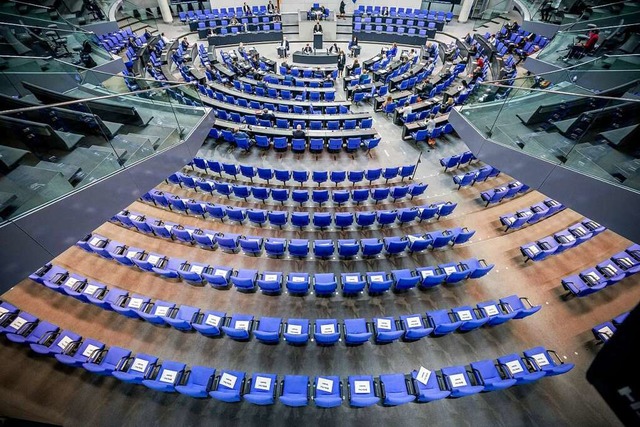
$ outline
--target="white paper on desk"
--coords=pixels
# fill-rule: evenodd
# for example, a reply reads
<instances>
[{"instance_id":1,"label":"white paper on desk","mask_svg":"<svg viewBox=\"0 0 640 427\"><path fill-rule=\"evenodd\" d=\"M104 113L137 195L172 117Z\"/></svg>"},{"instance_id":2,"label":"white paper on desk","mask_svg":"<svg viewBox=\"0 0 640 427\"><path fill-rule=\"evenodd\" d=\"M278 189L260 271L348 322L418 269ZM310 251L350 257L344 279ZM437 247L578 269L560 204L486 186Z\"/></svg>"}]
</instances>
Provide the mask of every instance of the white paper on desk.
<instances>
[{"instance_id":1,"label":"white paper on desk","mask_svg":"<svg viewBox=\"0 0 640 427\"><path fill-rule=\"evenodd\" d=\"M413 317L408 317L406 320L407 326L410 328L422 327L423 325L420 317L416 316L411 316Z\"/></svg>"},{"instance_id":2,"label":"white paper on desk","mask_svg":"<svg viewBox=\"0 0 640 427\"><path fill-rule=\"evenodd\" d=\"M141 298L131 298L131 299L128 305L129 308L137 309L140 308L143 302L143 299Z\"/></svg>"},{"instance_id":3,"label":"white paper on desk","mask_svg":"<svg viewBox=\"0 0 640 427\"><path fill-rule=\"evenodd\" d=\"M236 321L235 324L234 328L247 331L249 327L249 321Z\"/></svg>"},{"instance_id":4,"label":"white paper on desk","mask_svg":"<svg viewBox=\"0 0 640 427\"><path fill-rule=\"evenodd\" d=\"M94 352L94 351L100 348L94 345L91 344L87 345L87 346L82 354L82 356L87 357L91 357Z\"/></svg>"},{"instance_id":5,"label":"white paper on desk","mask_svg":"<svg viewBox=\"0 0 640 427\"><path fill-rule=\"evenodd\" d=\"M327 324L325 325L321 325L320 328L321 334L331 334L335 333L335 325L331 324Z\"/></svg>"},{"instance_id":6,"label":"white paper on desk","mask_svg":"<svg viewBox=\"0 0 640 427\"><path fill-rule=\"evenodd\" d=\"M493 316L499 314L499 312L496 306L495 305L492 305L484 307L484 309L488 316Z\"/></svg>"},{"instance_id":7,"label":"white paper on desk","mask_svg":"<svg viewBox=\"0 0 640 427\"><path fill-rule=\"evenodd\" d=\"M427 385L428 382L432 373L432 371L431 371L426 368L425 367L421 366L416 376L416 380L421 383L425 385Z\"/></svg>"},{"instance_id":8,"label":"white paper on desk","mask_svg":"<svg viewBox=\"0 0 640 427\"><path fill-rule=\"evenodd\" d=\"M238 378L235 376L225 372L220 378L220 384L224 386L232 389L235 385L237 381Z\"/></svg>"},{"instance_id":9,"label":"white paper on desk","mask_svg":"<svg viewBox=\"0 0 640 427\"><path fill-rule=\"evenodd\" d=\"M517 360L513 360L513 361L506 362L505 364L512 375L514 375L518 373L523 372L523 368L521 363Z\"/></svg>"},{"instance_id":10,"label":"white paper on desk","mask_svg":"<svg viewBox=\"0 0 640 427\"><path fill-rule=\"evenodd\" d=\"M57 345L63 350L67 349L66 348L73 340L72 338L68 336L64 336L58 343Z\"/></svg>"},{"instance_id":11,"label":"white paper on desk","mask_svg":"<svg viewBox=\"0 0 640 427\"><path fill-rule=\"evenodd\" d=\"M449 379L451 383L452 387L458 387L467 386L468 384L467 382L464 374L455 374L449 376Z\"/></svg>"},{"instance_id":12,"label":"white paper on desk","mask_svg":"<svg viewBox=\"0 0 640 427\"><path fill-rule=\"evenodd\" d=\"M369 394L371 391L370 386L370 382L368 381L354 381L354 389L355 387L354 393L357 394Z\"/></svg>"},{"instance_id":13,"label":"white paper on desk","mask_svg":"<svg viewBox=\"0 0 640 427\"><path fill-rule=\"evenodd\" d=\"M296 325L288 324L287 327L287 333L293 335L300 335L302 332L302 326L300 325Z\"/></svg>"},{"instance_id":14,"label":"white paper on desk","mask_svg":"<svg viewBox=\"0 0 640 427\"><path fill-rule=\"evenodd\" d=\"M138 372L145 372L147 367L149 363L149 361L143 359L135 358L130 370Z\"/></svg>"},{"instance_id":15,"label":"white paper on desk","mask_svg":"<svg viewBox=\"0 0 640 427\"><path fill-rule=\"evenodd\" d=\"M272 379L267 377L257 376L254 381L255 381L255 388L259 390L269 391L271 387Z\"/></svg>"},{"instance_id":16,"label":"white paper on desk","mask_svg":"<svg viewBox=\"0 0 640 427\"><path fill-rule=\"evenodd\" d=\"M473 315L472 317L470 310L461 310L463 311L458 311L456 312L459 318L464 321L472 320L473 319Z\"/></svg>"},{"instance_id":17,"label":"white paper on desk","mask_svg":"<svg viewBox=\"0 0 640 427\"><path fill-rule=\"evenodd\" d=\"M162 374L158 381L162 382L172 384L175 382L178 372L176 371L164 369Z\"/></svg>"},{"instance_id":18,"label":"white paper on desk","mask_svg":"<svg viewBox=\"0 0 640 427\"><path fill-rule=\"evenodd\" d=\"M377 328L380 329L387 330L391 330L391 321L388 319L377 319Z\"/></svg>"},{"instance_id":19,"label":"white paper on desk","mask_svg":"<svg viewBox=\"0 0 640 427\"><path fill-rule=\"evenodd\" d=\"M204 323L209 326L217 327L219 324L221 320L221 318L222 317L211 314L209 314L206 319Z\"/></svg>"},{"instance_id":20,"label":"white paper on desk","mask_svg":"<svg viewBox=\"0 0 640 427\"><path fill-rule=\"evenodd\" d=\"M317 390L329 393L332 393L334 381L326 378L321 378L321 377L317 379L316 388Z\"/></svg>"},{"instance_id":21,"label":"white paper on desk","mask_svg":"<svg viewBox=\"0 0 640 427\"><path fill-rule=\"evenodd\" d=\"M533 357L539 367L545 366L550 364L545 354L541 353L531 356Z\"/></svg>"}]
</instances>

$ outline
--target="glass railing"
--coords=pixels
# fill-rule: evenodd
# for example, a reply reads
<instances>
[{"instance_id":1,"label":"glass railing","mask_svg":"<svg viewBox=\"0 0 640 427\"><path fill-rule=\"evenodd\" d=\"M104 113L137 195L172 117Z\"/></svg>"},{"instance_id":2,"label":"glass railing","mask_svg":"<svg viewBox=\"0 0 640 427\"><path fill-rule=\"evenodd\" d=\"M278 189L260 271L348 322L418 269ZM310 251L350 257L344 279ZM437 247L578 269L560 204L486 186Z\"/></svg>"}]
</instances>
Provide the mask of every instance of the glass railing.
<instances>
[{"instance_id":1,"label":"glass railing","mask_svg":"<svg viewBox=\"0 0 640 427\"><path fill-rule=\"evenodd\" d=\"M479 11L473 10L472 11L474 19L473 25L473 30L478 31L485 27L489 22L495 18L508 12L510 7L512 7L512 0L503 0L491 5L492 6Z\"/></svg>"},{"instance_id":2,"label":"glass railing","mask_svg":"<svg viewBox=\"0 0 640 427\"><path fill-rule=\"evenodd\" d=\"M133 165L140 161L181 143L206 112L198 93L191 84L180 82L163 82L161 86L155 81L108 74L84 68L62 61L43 58L3 58L6 62L23 61L21 65L12 63L11 70L0 72L1 97L0 123L4 136L0 144L0 223L23 214L41 205L55 200ZM147 89L138 89L145 81Z\"/></svg>"},{"instance_id":3,"label":"glass railing","mask_svg":"<svg viewBox=\"0 0 640 427\"><path fill-rule=\"evenodd\" d=\"M578 67L544 75L547 80L560 82L543 89L539 87L540 77L518 78L512 87L503 86L501 82L481 84L481 90L506 90L504 99L462 106L461 113L479 132L492 141L515 150L520 150L548 162L606 181L640 191L640 155L635 142L640 135L640 99L639 95L640 69L631 70L624 58L610 57L588 63L584 68ZM627 84L597 95L571 82L595 71L602 72L601 66L605 61L611 64L606 73L625 73Z\"/></svg>"}]
</instances>

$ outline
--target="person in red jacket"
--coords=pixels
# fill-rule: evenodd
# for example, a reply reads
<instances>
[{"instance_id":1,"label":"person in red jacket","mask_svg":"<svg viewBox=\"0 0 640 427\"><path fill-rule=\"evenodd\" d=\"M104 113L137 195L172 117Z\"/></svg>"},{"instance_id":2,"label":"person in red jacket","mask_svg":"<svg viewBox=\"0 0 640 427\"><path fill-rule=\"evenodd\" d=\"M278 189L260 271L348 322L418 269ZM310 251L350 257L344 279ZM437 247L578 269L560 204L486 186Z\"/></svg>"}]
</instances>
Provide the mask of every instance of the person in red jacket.
<instances>
[{"instance_id":1,"label":"person in red jacket","mask_svg":"<svg viewBox=\"0 0 640 427\"><path fill-rule=\"evenodd\" d=\"M599 30L595 29L589 33L588 38L584 43L577 43L572 46L568 54L564 59L578 58L587 53L593 50L595 46L599 39Z\"/></svg>"}]
</instances>

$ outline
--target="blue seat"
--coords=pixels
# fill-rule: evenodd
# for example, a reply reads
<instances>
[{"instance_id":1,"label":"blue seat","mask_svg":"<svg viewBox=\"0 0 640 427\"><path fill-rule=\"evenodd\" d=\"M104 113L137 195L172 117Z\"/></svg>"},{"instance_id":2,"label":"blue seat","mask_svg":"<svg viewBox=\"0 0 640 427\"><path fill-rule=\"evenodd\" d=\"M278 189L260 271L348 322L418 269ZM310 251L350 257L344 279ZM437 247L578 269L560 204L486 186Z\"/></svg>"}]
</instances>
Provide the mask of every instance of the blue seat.
<instances>
[{"instance_id":1,"label":"blue seat","mask_svg":"<svg viewBox=\"0 0 640 427\"><path fill-rule=\"evenodd\" d=\"M125 363L112 371L111 375L124 382L136 384L141 384L144 379L147 379L157 364L158 358L154 356L142 353L138 353L129 363Z\"/></svg>"},{"instance_id":2,"label":"blue seat","mask_svg":"<svg viewBox=\"0 0 640 427\"><path fill-rule=\"evenodd\" d=\"M249 340L250 336L250 332L252 328L253 319L253 315L239 314L233 314L229 322L228 326L221 326L221 330L228 336L233 339L241 341Z\"/></svg>"},{"instance_id":3,"label":"blue seat","mask_svg":"<svg viewBox=\"0 0 640 427\"><path fill-rule=\"evenodd\" d=\"M259 187L251 187L251 194L254 198L263 202L265 202L271 195L271 191L269 188Z\"/></svg>"},{"instance_id":4,"label":"blue seat","mask_svg":"<svg viewBox=\"0 0 640 427\"><path fill-rule=\"evenodd\" d=\"M541 371L545 373L546 376L553 376L565 373L571 370L575 365L571 363L564 362L555 351L546 349L543 347L538 346L524 351L523 353L525 358L529 361L529 363Z\"/></svg>"},{"instance_id":5,"label":"blue seat","mask_svg":"<svg viewBox=\"0 0 640 427\"><path fill-rule=\"evenodd\" d=\"M339 376L319 376L315 378L313 389L313 399L316 405L317 406L323 408L329 408L341 406L342 402L342 384Z\"/></svg>"},{"instance_id":6,"label":"blue seat","mask_svg":"<svg viewBox=\"0 0 640 427\"><path fill-rule=\"evenodd\" d=\"M405 331L397 328L396 320L392 317L383 317L381 318L373 318L373 326L375 334L375 339L377 343L389 343L397 340L404 335Z\"/></svg>"},{"instance_id":7,"label":"blue seat","mask_svg":"<svg viewBox=\"0 0 640 427\"><path fill-rule=\"evenodd\" d=\"M256 236L240 236L238 242L243 253L250 255L257 256L262 253L263 245L263 238Z\"/></svg>"},{"instance_id":8,"label":"blue seat","mask_svg":"<svg viewBox=\"0 0 640 427\"><path fill-rule=\"evenodd\" d=\"M364 212L356 212L356 224L362 228L370 226L374 224L376 220L376 211L370 212L362 211Z\"/></svg>"},{"instance_id":9,"label":"blue seat","mask_svg":"<svg viewBox=\"0 0 640 427\"><path fill-rule=\"evenodd\" d=\"M312 171L312 181L318 184L318 186L328 180L328 172L326 171L314 171L316 170Z\"/></svg>"},{"instance_id":10,"label":"blue seat","mask_svg":"<svg viewBox=\"0 0 640 427\"><path fill-rule=\"evenodd\" d=\"M451 397L462 397L472 395L480 392L484 390L484 386L472 381L467 370L464 366L445 367L441 370L444 382L448 390L451 391Z\"/></svg>"},{"instance_id":11,"label":"blue seat","mask_svg":"<svg viewBox=\"0 0 640 427\"><path fill-rule=\"evenodd\" d=\"M356 255L357 255L360 250L360 246L358 241L354 239L338 239L338 255L342 258L351 258Z\"/></svg>"},{"instance_id":12,"label":"blue seat","mask_svg":"<svg viewBox=\"0 0 640 427\"><path fill-rule=\"evenodd\" d=\"M300 229L302 229L307 226L309 225L310 221L309 213L307 212L292 212L290 217L292 226L296 227L300 227Z\"/></svg>"},{"instance_id":13,"label":"blue seat","mask_svg":"<svg viewBox=\"0 0 640 427\"><path fill-rule=\"evenodd\" d=\"M154 378L143 379L142 384L153 390L164 392L176 392L175 386L180 383L186 369L186 364L180 362L170 361L164 361L155 374Z\"/></svg>"},{"instance_id":14,"label":"blue seat","mask_svg":"<svg viewBox=\"0 0 640 427\"><path fill-rule=\"evenodd\" d=\"M369 330L366 320L363 318L356 319L344 319L345 333L345 343L349 345L360 345L369 340L373 334Z\"/></svg>"},{"instance_id":15,"label":"blue seat","mask_svg":"<svg viewBox=\"0 0 640 427\"><path fill-rule=\"evenodd\" d=\"M469 331L478 328L487 323L490 319L484 316L482 312L476 308L469 306L459 306L461 307L456 307L451 310L454 318L462 322L457 330L464 331Z\"/></svg>"},{"instance_id":16,"label":"blue seat","mask_svg":"<svg viewBox=\"0 0 640 427\"><path fill-rule=\"evenodd\" d=\"M230 276L231 283L239 290L247 291L251 291L255 290L258 274L257 270L249 269L239 269Z\"/></svg>"},{"instance_id":17,"label":"blue seat","mask_svg":"<svg viewBox=\"0 0 640 427\"><path fill-rule=\"evenodd\" d=\"M517 380L501 369L499 364L492 360L481 360L470 364L477 384L484 386L483 392L495 391L505 389L516 384Z\"/></svg>"},{"instance_id":18,"label":"blue seat","mask_svg":"<svg viewBox=\"0 0 640 427\"><path fill-rule=\"evenodd\" d=\"M337 288L337 284L335 276L333 273L314 273L314 290L316 295L323 296L330 296L334 294ZM315 247L317 241L313 243ZM333 248L333 243L331 243L331 248Z\"/></svg>"},{"instance_id":19,"label":"blue seat","mask_svg":"<svg viewBox=\"0 0 640 427\"><path fill-rule=\"evenodd\" d=\"M403 253L409 245L409 240L404 236L393 236L383 238L385 251L387 255L397 255ZM409 281L409 279L403 276L403 283ZM415 279L411 279L417 284L419 278ZM395 290L398 290L397 285Z\"/></svg>"},{"instance_id":20,"label":"blue seat","mask_svg":"<svg viewBox=\"0 0 640 427\"><path fill-rule=\"evenodd\" d=\"M300 272L292 272L287 275L286 286L288 291L293 294L306 294L309 289L309 274Z\"/></svg>"},{"instance_id":21,"label":"blue seat","mask_svg":"<svg viewBox=\"0 0 640 427\"><path fill-rule=\"evenodd\" d=\"M332 196L332 201L339 206L340 206L344 203L345 203L350 199L351 195L348 190L335 190L331 192Z\"/></svg>"},{"instance_id":22,"label":"blue seat","mask_svg":"<svg viewBox=\"0 0 640 427\"><path fill-rule=\"evenodd\" d=\"M400 270L393 270L391 271L394 282L394 291L402 291L411 289L417 286L420 281L420 276L415 274L413 270L405 269Z\"/></svg>"},{"instance_id":23,"label":"blue seat","mask_svg":"<svg viewBox=\"0 0 640 427\"><path fill-rule=\"evenodd\" d=\"M309 179L309 172L307 171L294 170L292 173L292 177L294 181L299 183L301 185Z\"/></svg>"},{"instance_id":24,"label":"blue seat","mask_svg":"<svg viewBox=\"0 0 640 427\"><path fill-rule=\"evenodd\" d=\"M309 384L309 380L308 376L294 375L285 375L282 384L282 392L279 399L284 405L292 407L298 407L307 406L309 398L308 392Z\"/></svg>"},{"instance_id":25,"label":"blue seat","mask_svg":"<svg viewBox=\"0 0 640 427\"><path fill-rule=\"evenodd\" d=\"M7 331L5 337L9 340L16 343L24 343L31 344L45 341L48 337L53 336L59 331L59 327L46 321L38 321L37 324L33 322L24 322L20 321L13 326L17 326L20 322L23 324L13 331L15 332ZM3 302L0 306L0 312L2 312L0 316L0 324L10 320L12 324L17 318L17 316L11 320L11 314L16 314L10 311L4 312L6 308L11 305ZM97 355L93 354L90 357Z\"/></svg>"},{"instance_id":26,"label":"blue seat","mask_svg":"<svg viewBox=\"0 0 640 427\"><path fill-rule=\"evenodd\" d=\"M289 242L289 254L294 257L305 258L308 256L309 248L309 244L308 240L304 239L291 239Z\"/></svg>"},{"instance_id":27,"label":"blue seat","mask_svg":"<svg viewBox=\"0 0 640 427\"><path fill-rule=\"evenodd\" d=\"M366 189L355 189L351 191L351 197L352 201L356 203L358 205L362 202L364 202L368 200L370 195L370 190Z\"/></svg>"},{"instance_id":28,"label":"blue seat","mask_svg":"<svg viewBox=\"0 0 640 427\"><path fill-rule=\"evenodd\" d=\"M532 305L528 298L524 297L520 297L514 294L500 299L500 303L503 305L508 305L511 312L516 312L516 315L512 318L517 319L521 319L529 316L537 312L541 309L541 305Z\"/></svg>"},{"instance_id":29,"label":"blue seat","mask_svg":"<svg viewBox=\"0 0 640 427\"><path fill-rule=\"evenodd\" d=\"M264 238L264 248L267 255L271 257L276 257L276 258L284 256L284 255L287 250L287 240L283 238Z\"/></svg>"},{"instance_id":30,"label":"blue seat","mask_svg":"<svg viewBox=\"0 0 640 427\"><path fill-rule=\"evenodd\" d=\"M249 391L242 396L247 401L256 405L260 405L262 406L274 404L277 385L277 376L273 374L255 373L249 381Z\"/></svg>"},{"instance_id":31,"label":"blue seat","mask_svg":"<svg viewBox=\"0 0 640 427\"><path fill-rule=\"evenodd\" d=\"M244 372L225 370L227 371L221 371L219 376L213 388L209 393L210 396L218 400L225 402L239 402L241 399L241 392L244 388L245 376Z\"/></svg>"},{"instance_id":32,"label":"blue seat","mask_svg":"<svg viewBox=\"0 0 640 427\"><path fill-rule=\"evenodd\" d=\"M217 288L228 288L230 284L230 277L233 271L233 269L229 267L220 266L216 266L212 268L211 274L203 271L202 275L205 279L212 287Z\"/></svg>"},{"instance_id":33,"label":"blue seat","mask_svg":"<svg viewBox=\"0 0 640 427\"><path fill-rule=\"evenodd\" d=\"M531 383L538 380L546 375L545 372L538 369L533 365L529 364L525 364L521 357L517 354L512 354L506 355L497 359L499 365L503 368L503 372L508 373L510 377L515 379L518 385Z\"/></svg>"},{"instance_id":34,"label":"blue seat","mask_svg":"<svg viewBox=\"0 0 640 427\"><path fill-rule=\"evenodd\" d=\"M275 169L274 171L275 179L282 182L284 186L288 180L289 181L290 180L292 176L292 172L288 170L283 170Z\"/></svg>"},{"instance_id":35,"label":"blue seat","mask_svg":"<svg viewBox=\"0 0 640 427\"><path fill-rule=\"evenodd\" d=\"M343 293L346 295L351 295L359 293L363 291L366 284L366 281L363 280L360 273L355 272L353 273L341 273L341 280Z\"/></svg>"},{"instance_id":36,"label":"blue seat","mask_svg":"<svg viewBox=\"0 0 640 427\"><path fill-rule=\"evenodd\" d=\"M371 190L371 198L375 200L376 204L380 201L387 199L390 193L390 189L388 188L375 188Z\"/></svg>"},{"instance_id":37,"label":"blue seat","mask_svg":"<svg viewBox=\"0 0 640 427\"><path fill-rule=\"evenodd\" d=\"M397 213L394 209L394 211L377 211L376 214L376 220L379 226L382 228L386 225L394 224L397 218Z\"/></svg>"},{"instance_id":38,"label":"blue seat","mask_svg":"<svg viewBox=\"0 0 640 427\"><path fill-rule=\"evenodd\" d=\"M283 275L281 272L265 271L260 274L260 275L256 282L261 291L266 294L276 294L280 293L282 289L282 285Z\"/></svg>"},{"instance_id":39,"label":"blue seat","mask_svg":"<svg viewBox=\"0 0 640 427\"><path fill-rule=\"evenodd\" d=\"M430 371L423 367L421 367L420 371L412 371L412 377L413 385L417 395L416 400L423 403L439 400L447 397L452 393L448 390L443 390L442 377L434 372Z\"/></svg>"},{"instance_id":40,"label":"blue seat","mask_svg":"<svg viewBox=\"0 0 640 427\"><path fill-rule=\"evenodd\" d=\"M298 345L306 344L309 339L309 327L310 323L308 319L299 319L291 318L287 320L283 333L283 337L289 344Z\"/></svg>"},{"instance_id":41,"label":"blue seat","mask_svg":"<svg viewBox=\"0 0 640 427\"><path fill-rule=\"evenodd\" d=\"M357 375L359 376L348 376L348 388L350 405L354 407L367 407L379 403L380 399L376 394L376 386L373 377L369 376Z\"/></svg>"},{"instance_id":42,"label":"blue seat","mask_svg":"<svg viewBox=\"0 0 640 427\"><path fill-rule=\"evenodd\" d=\"M267 221L267 211L260 209L249 209L246 211L249 222L259 225L261 228Z\"/></svg>"},{"instance_id":43,"label":"blue seat","mask_svg":"<svg viewBox=\"0 0 640 427\"><path fill-rule=\"evenodd\" d=\"M477 304L477 308L481 311L484 316L489 318L487 324L491 326L495 326L506 322L514 318L518 313L514 311L510 311L510 307L504 304L500 304L492 300L487 301L483 302Z\"/></svg>"},{"instance_id":44,"label":"blue seat","mask_svg":"<svg viewBox=\"0 0 640 427\"><path fill-rule=\"evenodd\" d=\"M361 253L364 258L377 256L381 253L384 247L384 243L381 239L375 238L367 238L363 239L360 239Z\"/></svg>"},{"instance_id":45,"label":"blue seat","mask_svg":"<svg viewBox=\"0 0 640 427\"><path fill-rule=\"evenodd\" d=\"M429 324L433 329L433 335L438 336L443 335L454 332L456 330L462 325L462 321L453 318L450 312L446 309L437 310L429 311L426 313Z\"/></svg>"},{"instance_id":46,"label":"blue seat","mask_svg":"<svg viewBox=\"0 0 640 427\"><path fill-rule=\"evenodd\" d=\"M406 315L400 316L400 320L402 324L404 330L404 334L403 338L408 341L414 341L422 338L427 336L433 332L433 328L426 325L423 319L420 314L412 314L410 315Z\"/></svg>"},{"instance_id":47,"label":"blue seat","mask_svg":"<svg viewBox=\"0 0 640 427\"><path fill-rule=\"evenodd\" d=\"M312 201L319 204L320 206L329 200L329 191L327 190L314 190L316 189L312 190Z\"/></svg>"},{"instance_id":48,"label":"blue seat","mask_svg":"<svg viewBox=\"0 0 640 427\"><path fill-rule=\"evenodd\" d=\"M336 186L340 183L344 182L346 179L346 172L344 171L331 171L330 174L330 181L336 184Z\"/></svg>"},{"instance_id":49,"label":"blue seat","mask_svg":"<svg viewBox=\"0 0 640 427\"><path fill-rule=\"evenodd\" d=\"M408 381L403 374L388 374L384 375L380 375L380 383L382 394L383 404L387 406L396 406L408 403L415 400L416 396L409 392L410 388Z\"/></svg>"},{"instance_id":50,"label":"blue seat","mask_svg":"<svg viewBox=\"0 0 640 427\"><path fill-rule=\"evenodd\" d=\"M180 393L195 398L203 398L208 397L214 381L216 370L213 368L202 366L193 366L184 372L183 377L186 377L186 381L182 384L175 385L175 390Z\"/></svg>"},{"instance_id":51,"label":"blue seat","mask_svg":"<svg viewBox=\"0 0 640 427\"><path fill-rule=\"evenodd\" d=\"M300 204L300 206L301 206L309 200L309 192L306 190L293 190L291 193L291 197L292 201L293 201Z\"/></svg>"},{"instance_id":52,"label":"blue seat","mask_svg":"<svg viewBox=\"0 0 640 427\"><path fill-rule=\"evenodd\" d=\"M316 319L314 327L314 338L318 345L332 345L336 343L340 338L340 332L337 320L335 319Z\"/></svg>"},{"instance_id":53,"label":"blue seat","mask_svg":"<svg viewBox=\"0 0 640 427\"><path fill-rule=\"evenodd\" d=\"M131 351L120 347L112 346L105 353L104 351L94 355L86 362L82 364L82 367L89 372L100 375L111 375L113 371L124 365L131 356Z\"/></svg>"},{"instance_id":54,"label":"blue seat","mask_svg":"<svg viewBox=\"0 0 640 427\"><path fill-rule=\"evenodd\" d=\"M272 317L262 317L258 322L257 328L253 331L254 336L261 342L271 344L279 342L282 322L282 318Z\"/></svg>"}]
</instances>

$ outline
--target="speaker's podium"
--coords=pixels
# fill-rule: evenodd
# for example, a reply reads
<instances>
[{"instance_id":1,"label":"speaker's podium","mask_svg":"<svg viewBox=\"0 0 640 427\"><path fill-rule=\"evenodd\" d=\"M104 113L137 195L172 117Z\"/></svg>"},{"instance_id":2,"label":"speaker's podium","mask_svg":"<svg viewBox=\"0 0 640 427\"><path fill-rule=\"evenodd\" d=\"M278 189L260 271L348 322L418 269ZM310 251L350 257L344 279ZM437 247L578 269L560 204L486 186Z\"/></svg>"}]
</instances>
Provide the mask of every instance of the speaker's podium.
<instances>
[{"instance_id":1,"label":"speaker's podium","mask_svg":"<svg viewBox=\"0 0 640 427\"><path fill-rule=\"evenodd\" d=\"M314 38L313 40L314 46L313 46L316 51L318 50L322 50L323 42L323 33L321 32L315 32L314 34Z\"/></svg>"}]
</instances>

